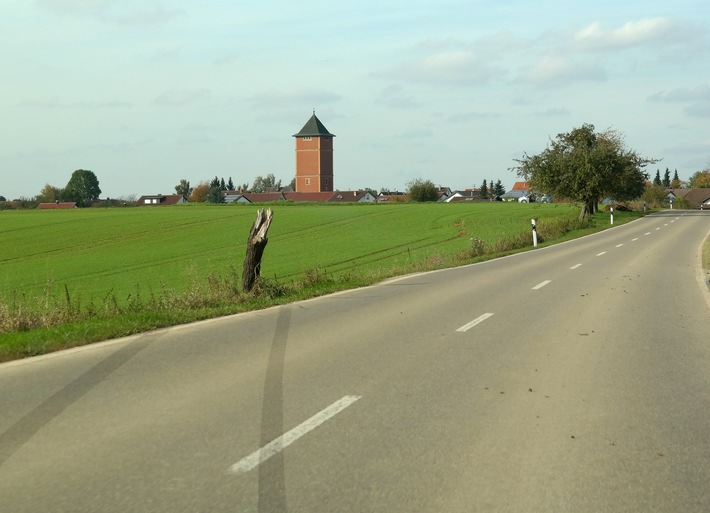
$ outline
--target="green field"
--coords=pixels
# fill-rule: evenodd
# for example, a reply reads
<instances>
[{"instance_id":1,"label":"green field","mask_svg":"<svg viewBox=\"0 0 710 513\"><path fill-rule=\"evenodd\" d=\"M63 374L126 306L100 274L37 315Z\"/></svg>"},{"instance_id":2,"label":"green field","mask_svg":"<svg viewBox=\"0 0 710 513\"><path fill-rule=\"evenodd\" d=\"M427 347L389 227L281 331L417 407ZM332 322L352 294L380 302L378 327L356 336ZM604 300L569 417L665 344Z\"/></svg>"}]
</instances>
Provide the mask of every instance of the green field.
<instances>
[{"instance_id":1,"label":"green field","mask_svg":"<svg viewBox=\"0 0 710 513\"><path fill-rule=\"evenodd\" d=\"M258 210L255 206L227 205L144 208L37 211L5 211L0 213L0 235L2 242L0 261L0 298L7 300L17 294L33 297L43 297L47 287L63 291L66 286L71 295L102 296L111 293L120 298L136 292L164 288L181 291L210 274L224 274L232 265L241 271L248 233ZM401 268L436 254L449 254L465 249L473 236L488 242L528 230L532 217L548 220L576 215L577 209L569 205L469 204L344 205L273 205L274 217L262 266L262 275L279 280L302 278L304 271L316 268L329 273L354 270L367 271L379 268Z\"/></svg>"},{"instance_id":2,"label":"green field","mask_svg":"<svg viewBox=\"0 0 710 513\"><path fill-rule=\"evenodd\" d=\"M564 204L535 205L498 203L325 205L276 203L271 205L274 215L262 264L263 281L252 295L241 291L241 273L247 237L260 205L195 205L160 207L0 212L0 361L32 355L163 327L292 301L371 283L399 274L463 264L532 247L530 219L535 218L543 245L608 227L608 214L600 213L581 229L576 221L578 207ZM621 212L615 216L619 224L643 214Z\"/></svg>"}]
</instances>

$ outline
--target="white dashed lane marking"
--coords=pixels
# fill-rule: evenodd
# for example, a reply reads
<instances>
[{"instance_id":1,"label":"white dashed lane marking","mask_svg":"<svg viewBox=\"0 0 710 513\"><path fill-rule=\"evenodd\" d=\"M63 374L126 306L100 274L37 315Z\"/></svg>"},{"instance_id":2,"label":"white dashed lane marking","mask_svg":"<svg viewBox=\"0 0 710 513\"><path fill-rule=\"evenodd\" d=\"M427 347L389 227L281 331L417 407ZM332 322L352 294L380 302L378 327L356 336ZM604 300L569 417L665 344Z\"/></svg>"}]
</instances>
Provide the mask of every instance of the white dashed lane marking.
<instances>
[{"instance_id":1,"label":"white dashed lane marking","mask_svg":"<svg viewBox=\"0 0 710 513\"><path fill-rule=\"evenodd\" d=\"M465 332L492 316L495 315L492 313L485 313L477 318L461 327L456 330L458 332Z\"/></svg>"},{"instance_id":2,"label":"white dashed lane marking","mask_svg":"<svg viewBox=\"0 0 710 513\"><path fill-rule=\"evenodd\" d=\"M231 466L228 471L235 474L247 472L255 468L261 463L272 457L303 436L336 415L359 399L361 396L345 396L323 410L302 423Z\"/></svg>"}]
</instances>

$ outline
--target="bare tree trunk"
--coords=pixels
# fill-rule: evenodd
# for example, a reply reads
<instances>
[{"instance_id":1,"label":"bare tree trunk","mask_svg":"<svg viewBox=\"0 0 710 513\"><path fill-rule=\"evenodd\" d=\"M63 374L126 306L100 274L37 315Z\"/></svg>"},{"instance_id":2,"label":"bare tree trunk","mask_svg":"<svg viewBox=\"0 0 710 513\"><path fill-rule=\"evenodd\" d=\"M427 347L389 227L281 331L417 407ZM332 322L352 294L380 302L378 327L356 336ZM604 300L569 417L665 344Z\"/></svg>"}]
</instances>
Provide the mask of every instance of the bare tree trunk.
<instances>
[{"instance_id":1,"label":"bare tree trunk","mask_svg":"<svg viewBox=\"0 0 710 513\"><path fill-rule=\"evenodd\" d=\"M266 213L261 208L257 213L256 219L251 229L247 243L247 250L243 266L242 287L245 292L250 292L260 275L261 262L265 246L269 243L266 236L273 217L273 213L270 208Z\"/></svg>"}]
</instances>

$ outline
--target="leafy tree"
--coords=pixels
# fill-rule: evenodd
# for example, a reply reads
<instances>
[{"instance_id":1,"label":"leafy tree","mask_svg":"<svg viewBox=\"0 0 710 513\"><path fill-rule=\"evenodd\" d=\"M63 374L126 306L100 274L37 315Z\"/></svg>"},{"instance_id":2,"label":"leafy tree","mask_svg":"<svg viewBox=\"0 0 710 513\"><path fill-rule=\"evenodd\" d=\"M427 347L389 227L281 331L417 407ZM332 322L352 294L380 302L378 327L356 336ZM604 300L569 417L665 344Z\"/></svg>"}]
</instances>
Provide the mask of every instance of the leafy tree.
<instances>
[{"instance_id":1,"label":"leafy tree","mask_svg":"<svg viewBox=\"0 0 710 513\"><path fill-rule=\"evenodd\" d=\"M643 157L625 147L621 133L611 129L597 134L593 125L585 124L567 133L558 134L543 152L532 156L525 154L513 170L529 182L532 189L554 196L567 198L583 203L580 219L596 211L600 198L611 197L620 201L636 199L644 192L647 175L642 172L643 167L658 160Z\"/></svg>"},{"instance_id":2,"label":"leafy tree","mask_svg":"<svg viewBox=\"0 0 710 513\"><path fill-rule=\"evenodd\" d=\"M480 189L480 196L483 200L488 198L488 190L487 181L484 179Z\"/></svg>"},{"instance_id":3,"label":"leafy tree","mask_svg":"<svg viewBox=\"0 0 710 513\"><path fill-rule=\"evenodd\" d=\"M209 193L210 189L210 185L206 182L201 182L193 189L189 199L190 202L198 203L205 202Z\"/></svg>"},{"instance_id":4,"label":"leafy tree","mask_svg":"<svg viewBox=\"0 0 710 513\"><path fill-rule=\"evenodd\" d=\"M281 188L281 182L280 180L277 182L274 174L270 173L265 176L266 177L258 176L256 177L252 185L252 192L259 193L267 192L276 188Z\"/></svg>"},{"instance_id":5,"label":"leafy tree","mask_svg":"<svg viewBox=\"0 0 710 513\"><path fill-rule=\"evenodd\" d=\"M0 196L0 202L5 202L7 201L5 197L1 195Z\"/></svg>"},{"instance_id":6,"label":"leafy tree","mask_svg":"<svg viewBox=\"0 0 710 513\"><path fill-rule=\"evenodd\" d=\"M97 177L92 171L80 169L74 171L62 194L62 200L76 202L77 206L84 207L90 206L92 202L99 198L101 191Z\"/></svg>"},{"instance_id":7,"label":"leafy tree","mask_svg":"<svg viewBox=\"0 0 710 513\"><path fill-rule=\"evenodd\" d=\"M661 185L655 184L650 184L645 190L642 195L643 200L649 208L659 208L664 206L664 203L667 199L665 188Z\"/></svg>"},{"instance_id":8,"label":"leafy tree","mask_svg":"<svg viewBox=\"0 0 710 513\"><path fill-rule=\"evenodd\" d=\"M41 189L40 193L36 198L37 201L41 203L53 203L59 200L62 196L62 190L49 184L45 184L45 186Z\"/></svg>"},{"instance_id":9,"label":"leafy tree","mask_svg":"<svg viewBox=\"0 0 710 513\"><path fill-rule=\"evenodd\" d=\"M663 185L662 182L660 175L660 172L657 168L657 171L653 181L653 185L657 185L659 186Z\"/></svg>"},{"instance_id":10,"label":"leafy tree","mask_svg":"<svg viewBox=\"0 0 710 513\"><path fill-rule=\"evenodd\" d=\"M664 175L662 182L664 186L664 187L669 188L671 183L670 174L670 172L668 166L665 170Z\"/></svg>"},{"instance_id":11,"label":"leafy tree","mask_svg":"<svg viewBox=\"0 0 710 513\"><path fill-rule=\"evenodd\" d=\"M691 176L689 180L689 187L694 188L710 188L710 169L706 169L701 171L698 171Z\"/></svg>"},{"instance_id":12,"label":"leafy tree","mask_svg":"<svg viewBox=\"0 0 710 513\"><path fill-rule=\"evenodd\" d=\"M192 193L192 189L189 181L185 179L181 179L179 183L175 188L176 194L182 195L188 198Z\"/></svg>"},{"instance_id":13,"label":"leafy tree","mask_svg":"<svg viewBox=\"0 0 710 513\"><path fill-rule=\"evenodd\" d=\"M438 198L438 190L435 184L431 180L415 179L406 184L407 186L407 193L412 201L419 202L423 202L436 201Z\"/></svg>"}]
</instances>

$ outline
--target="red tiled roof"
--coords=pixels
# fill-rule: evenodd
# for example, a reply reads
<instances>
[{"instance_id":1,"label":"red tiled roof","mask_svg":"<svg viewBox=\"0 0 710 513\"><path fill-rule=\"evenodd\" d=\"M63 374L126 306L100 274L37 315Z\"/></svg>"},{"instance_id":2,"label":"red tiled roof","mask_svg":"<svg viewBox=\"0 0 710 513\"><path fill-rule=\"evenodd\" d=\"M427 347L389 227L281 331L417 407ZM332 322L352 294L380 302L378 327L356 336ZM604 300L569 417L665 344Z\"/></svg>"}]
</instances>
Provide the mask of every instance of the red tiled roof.
<instances>
[{"instance_id":1,"label":"red tiled roof","mask_svg":"<svg viewBox=\"0 0 710 513\"><path fill-rule=\"evenodd\" d=\"M298 202L300 201L307 202L326 202L333 196L334 192L285 192L284 196L286 200Z\"/></svg>"},{"instance_id":2,"label":"red tiled roof","mask_svg":"<svg viewBox=\"0 0 710 513\"><path fill-rule=\"evenodd\" d=\"M40 203L37 208L40 209L66 209L77 208L76 202L55 202L53 203Z\"/></svg>"},{"instance_id":3,"label":"red tiled roof","mask_svg":"<svg viewBox=\"0 0 710 513\"><path fill-rule=\"evenodd\" d=\"M526 182L515 182L512 189L513 190L529 191L529 184Z\"/></svg>"},{"instance_id":4,"label":"red tiled roof","mask_svg":"<svg viewBox=\"0 0 710 513\"><path fill-rule=\"evenodd\" d=\"M283 194L279 192L269 192L265 193L242 193L242 196L252 203L272 202L276 201L280 201L285 199Z\"/></svg>"}]
</instances>

